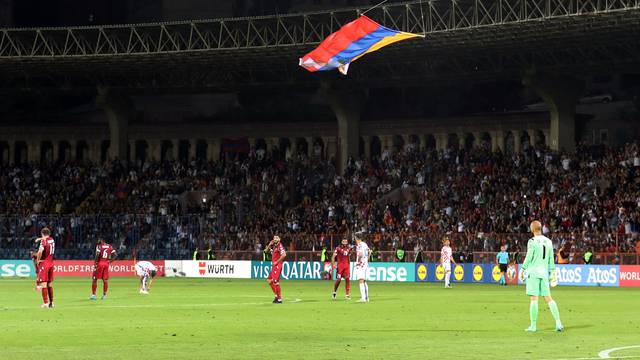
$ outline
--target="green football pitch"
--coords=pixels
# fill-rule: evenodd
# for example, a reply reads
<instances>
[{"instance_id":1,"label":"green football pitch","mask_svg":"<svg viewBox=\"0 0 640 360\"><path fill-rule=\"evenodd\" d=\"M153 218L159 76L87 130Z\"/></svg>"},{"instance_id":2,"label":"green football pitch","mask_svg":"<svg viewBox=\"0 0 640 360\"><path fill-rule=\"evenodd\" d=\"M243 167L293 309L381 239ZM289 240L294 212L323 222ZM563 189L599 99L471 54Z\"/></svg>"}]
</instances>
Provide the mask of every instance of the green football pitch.
<instances>
[{"instance_id":1,"label":"green football pitch","mask_svg":"<svg viewBox=\"0 0 640 360\"><path fill-rule=\"evenodd\" d=\"M33 291L33 280L0 279L0 359L308 359L393 359L569 359L640 358L640 289L559 287L553 291L567 331L556 334L553 320L545 304L541 302L537 334L522 331L528 326L528 302L523 287L503 287L487 285L459 284L444 290L440 284L402 283L370 283L371 302L364 304L344 300L342 286L337 301L330 300L331 283L327 281L282 281L284 305L271 304L272 293L264 280L158 279L149 295L138 295L136 279L111 279L108 300L89 301L90 279L60 278L55 282L55 310L40 309L40 294ZM352 287L354 298L359 294L357 285Z\"/></svg>"}]
</instances>

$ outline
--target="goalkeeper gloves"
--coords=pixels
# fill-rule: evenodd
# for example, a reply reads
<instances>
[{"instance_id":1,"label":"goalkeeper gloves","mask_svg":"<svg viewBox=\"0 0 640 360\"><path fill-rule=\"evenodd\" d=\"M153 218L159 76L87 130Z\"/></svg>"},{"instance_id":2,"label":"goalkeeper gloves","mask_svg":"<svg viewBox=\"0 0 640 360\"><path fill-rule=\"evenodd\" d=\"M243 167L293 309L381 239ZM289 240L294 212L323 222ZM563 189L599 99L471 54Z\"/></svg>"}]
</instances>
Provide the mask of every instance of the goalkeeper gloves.
<instances>
[{"instance_id":1,"label":"goalkeeper gloves","mask_svg":"<svg viewBox=\"0 0 640 360\"><path fill-rule=\"evenodd\" d=\"M558 283L555 271L551 271L550 274L549 279L550 285L551 287L555 287L559 284Z\"/></svg>"}]
</instances>

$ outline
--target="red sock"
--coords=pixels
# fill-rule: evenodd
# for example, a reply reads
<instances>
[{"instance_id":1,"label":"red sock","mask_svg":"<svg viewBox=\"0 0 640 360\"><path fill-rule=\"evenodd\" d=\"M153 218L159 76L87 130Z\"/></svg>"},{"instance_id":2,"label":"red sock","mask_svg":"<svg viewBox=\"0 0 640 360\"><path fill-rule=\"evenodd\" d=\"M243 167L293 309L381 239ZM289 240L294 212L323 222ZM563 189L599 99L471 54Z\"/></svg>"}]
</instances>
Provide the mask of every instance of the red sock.
<instances>
[{"instance_id":1,"label":"red sock","mask_svg":"<svg viewBox=\"0 0 640 360\"><path fill-rule=\"evenodd\" d=\"M338 279L335 281L334 288L334 293L336 292L339 287L341 280L342 279Z\"/></svg>"},{"instance_id":2,"label":"red sock","mask_svg":"<svg viewBox=\"0 0 640 360\"><path fill-rule=\"evenodd\" d=\"M104 280L103 283L103 295L106 295L108 290L108 281Z\"/></svg>"},{"instance_id":3,"label":"red sock","mask_svg":"<svg viewBox=\"0 0 640 360\"><path fill-rule=\"evenodd\" d=\"M345 282L346 295L349 295L350 293L350 281L348 277L347 279L346 277Z\"/></svg>"},{"instance_id":4,"label":"red sock","mask_svg":"<svg viewBox=\"0 0 640 360\"><path fill-rule=\"evenodd\" d=\"M50 303L53 303L54 296L53 295L53 288L51 287L49 287L47 288L49 297Z\"/></svg>"},{"instance_id":5,"label":"red sock","mask_svg":"<svg viewBox=\"0 0 640 360\"><path fill-rule=\"evenodd\" d=\"M281 289L279 284L277 285L276 286L276 294L279 300L280 298L281 300Z\"/></svg>"},{"instance_id":6,"label":"red sock","mask_svg":"<svg viewBox=\"0 0 640 360\"><path fill-rule=\"evenodd\" d=\"M45 304L49 302L48 299L48 292L47 288L42 288L41 290L43 302Z\"/></svg>"},{"instance_id":7,"label":"red sock","mask_svg":"<svg viewBox=\"0 0 640 360\"><path fill-rule=\"evenodd\" d=\"M92 295L94 295L95 297L97 286L97 280L93 280L92 285Z\"/></svg>"},{"instance_id":8,"label":"red sock","mask_svg":"<svg viewBox=\"0 0 640 360\"><path fill-rule=\"evenodd\" d=\"M277 295L276 285L273 282L269 283L269 284L275 296L276 295Z\"/></svg>"}]
</instances>

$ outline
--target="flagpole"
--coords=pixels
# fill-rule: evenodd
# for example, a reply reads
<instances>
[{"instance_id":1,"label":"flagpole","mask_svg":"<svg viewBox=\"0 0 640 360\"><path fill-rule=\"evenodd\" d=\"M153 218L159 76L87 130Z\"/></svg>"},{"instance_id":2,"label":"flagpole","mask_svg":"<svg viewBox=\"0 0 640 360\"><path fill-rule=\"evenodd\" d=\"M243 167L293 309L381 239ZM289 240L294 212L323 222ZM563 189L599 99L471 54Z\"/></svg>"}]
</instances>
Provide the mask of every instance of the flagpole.
<instances>
[{"instance_id":1,"label":"flagpole","mask_svg":"<svg viewBox=\"0 0 640 360\"><path fill-rule=\"evenodd\" d=\"M360 14L360 16L362 16L368 12L382 5L388 1L389 0L384 0L379 3L375 5L367 10Z\"/></svg>"}]
</instances>

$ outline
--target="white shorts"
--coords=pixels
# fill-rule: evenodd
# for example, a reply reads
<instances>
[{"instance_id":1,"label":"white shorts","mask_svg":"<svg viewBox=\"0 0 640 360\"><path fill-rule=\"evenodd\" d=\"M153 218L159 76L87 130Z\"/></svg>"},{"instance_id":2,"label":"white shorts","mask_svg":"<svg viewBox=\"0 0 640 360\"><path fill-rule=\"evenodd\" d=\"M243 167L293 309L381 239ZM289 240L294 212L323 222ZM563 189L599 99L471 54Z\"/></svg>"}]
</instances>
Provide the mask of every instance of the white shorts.
<instances>
[{"instance_id":1,"label":"white shorts","mask_svg":"<svg viewBox=\"0 0 640 360\"><path fill-rule=\"evenodd\" d=\"M366 276L368 268L369 267L361 267L363 268L356 267L356 280L366 280Z\"/></svg>"},{"instance_id":2,"label":"white shorts","mask_svg":"<svg viewBox=\"0 0 640 360\"><path fill-rule=\"evenodd\" d=\"M451 266L450 262L449 264L444 263L442 266L446 274L446 272L451 272Z\"/></svg>"}]
</instances>

